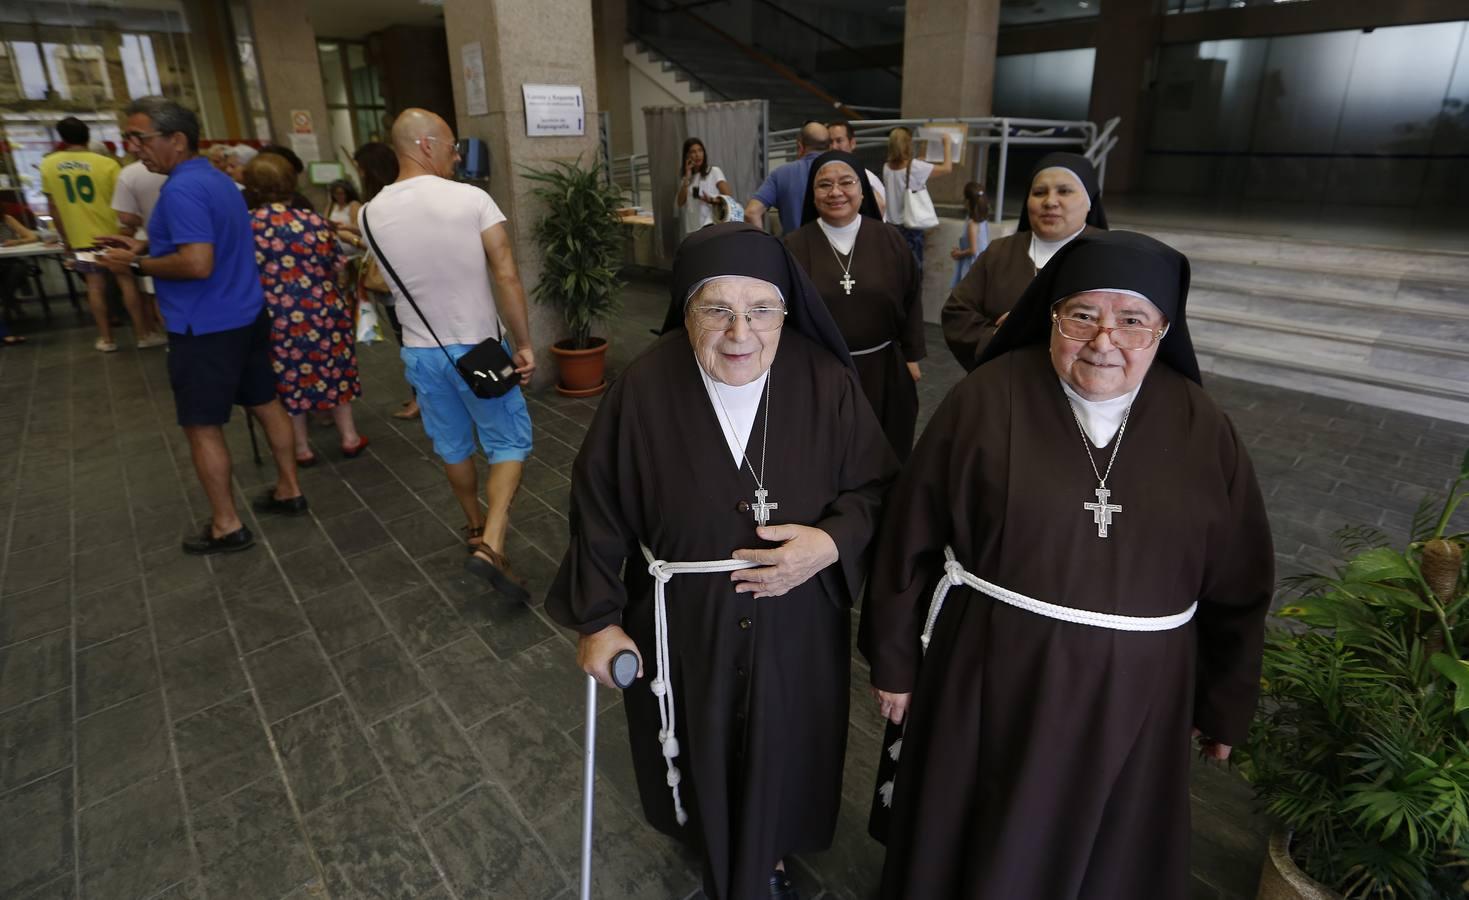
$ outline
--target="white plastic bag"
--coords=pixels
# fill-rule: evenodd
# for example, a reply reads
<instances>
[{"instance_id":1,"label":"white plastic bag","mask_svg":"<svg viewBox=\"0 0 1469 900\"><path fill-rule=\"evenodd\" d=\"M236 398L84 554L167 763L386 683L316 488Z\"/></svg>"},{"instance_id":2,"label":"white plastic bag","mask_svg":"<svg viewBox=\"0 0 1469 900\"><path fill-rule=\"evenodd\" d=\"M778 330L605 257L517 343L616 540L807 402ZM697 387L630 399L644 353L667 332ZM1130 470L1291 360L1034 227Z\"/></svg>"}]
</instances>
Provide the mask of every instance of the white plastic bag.
<instances>
[{"instance_id":1,"label":"white plastic bag","mask_svg":"<svg viewBox=\"0 0 1469 900\"><path fill-rule=\"evenodd\" d=\"M356 333L356 340L358 344L364 345L383 340L384 338L375 302L368 300L359 303Z\"/></svg>"}]
</instances>

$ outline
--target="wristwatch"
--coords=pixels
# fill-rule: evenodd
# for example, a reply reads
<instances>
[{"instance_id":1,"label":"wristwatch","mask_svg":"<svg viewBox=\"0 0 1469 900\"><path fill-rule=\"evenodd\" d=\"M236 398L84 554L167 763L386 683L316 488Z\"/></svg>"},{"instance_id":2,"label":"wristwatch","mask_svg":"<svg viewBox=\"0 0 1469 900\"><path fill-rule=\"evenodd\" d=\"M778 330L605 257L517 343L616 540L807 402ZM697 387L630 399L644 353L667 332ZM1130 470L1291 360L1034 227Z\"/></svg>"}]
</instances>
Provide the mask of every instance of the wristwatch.
<instances>
[{"instance_id":1,"label":"wristwatch","mask_svg":"<svg viewBox=\"0 0 1469 900\"><path fill-rule=\"evenodd\" d=\"M133 275L139 277L144 277L144 275L141 264L144 257L139 257L130 262L129 267Z\"/></svg>"}]
</instances>

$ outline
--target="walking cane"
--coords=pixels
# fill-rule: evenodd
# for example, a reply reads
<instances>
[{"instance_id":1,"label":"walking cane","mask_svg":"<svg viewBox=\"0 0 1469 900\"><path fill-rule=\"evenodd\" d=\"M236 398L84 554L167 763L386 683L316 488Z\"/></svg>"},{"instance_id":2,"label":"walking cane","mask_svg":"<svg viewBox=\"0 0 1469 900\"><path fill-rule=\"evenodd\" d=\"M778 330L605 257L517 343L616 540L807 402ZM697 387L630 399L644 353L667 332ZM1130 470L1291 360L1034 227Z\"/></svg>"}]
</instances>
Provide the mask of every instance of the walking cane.
<instances>
[{"instance_id":1,"label":"walking cane","mask_svg":"<svg viewBox=\"0 0 1469 900\"><path fill-rule=\"evenodd\" d=\"M582 830L580 900L591 900L592 838L593 834L597 691L597 682L592 676L587 675L586 704L583 813ZM610 667L613 683L621 690L631 686L637 677L639 663L637 655L632 650L622 650L612 658Z\"/></svg>"},{"instance_id":2,"label":"walking cane","mask_svg":"<svg viewBox=\"0 0 1469 900\"><path fill-rule=\"evenodd\" d=\"M244 414L251 446L254 464L260 466L263 462L259 448L256 433L254 427L254 417L247 409Z\"/></svg>"}]
</instances>

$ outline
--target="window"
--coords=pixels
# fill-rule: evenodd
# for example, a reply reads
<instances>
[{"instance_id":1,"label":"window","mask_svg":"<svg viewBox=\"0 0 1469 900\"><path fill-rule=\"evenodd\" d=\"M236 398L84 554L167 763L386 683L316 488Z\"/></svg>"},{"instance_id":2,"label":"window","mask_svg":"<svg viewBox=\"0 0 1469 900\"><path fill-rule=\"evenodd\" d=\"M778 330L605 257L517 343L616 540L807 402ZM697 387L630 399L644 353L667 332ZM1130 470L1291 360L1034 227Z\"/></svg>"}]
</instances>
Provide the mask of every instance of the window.
<instances>
[{"instance_id":1,"label":"window","mask_svg":"<svg viewBox=\"0 0 1469 900\"><path fill-rule=\"evenodd\" d=\"M333 137L341 143L351 142L354 147L370 141L382 140L386 137L387 106L381 90L381 80L377 68L369 61L365 43L339 40L318 41L318 52L324 90Z\"/></svg>"}]
</instances>

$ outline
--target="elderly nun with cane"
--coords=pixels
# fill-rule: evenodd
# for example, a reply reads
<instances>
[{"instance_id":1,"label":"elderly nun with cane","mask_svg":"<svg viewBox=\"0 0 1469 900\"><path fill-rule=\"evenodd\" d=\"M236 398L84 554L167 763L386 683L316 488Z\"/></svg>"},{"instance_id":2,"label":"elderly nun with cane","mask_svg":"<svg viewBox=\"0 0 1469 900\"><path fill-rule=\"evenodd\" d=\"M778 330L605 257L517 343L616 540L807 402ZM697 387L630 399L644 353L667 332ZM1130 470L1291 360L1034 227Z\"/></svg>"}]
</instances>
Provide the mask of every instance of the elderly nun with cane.
<instances>
[{"instance_id":1,"label":"elderly nun with cane","mask_svg":"<svg viewBox=\"0 0 1469 900\"><path fill-rule=\"evenodd\" d=\"M1188 897L1190 740L1205 757L1221 761L1245 738L1257 697L1264 623L1273 587L1273 550L1264 504L1248 454L1230 421L1204 392L1184 313L1190 271L1182 254L1142 234L1097 231L1075 238L1038 273L972 373L952 390L929 423L889 500L859 632L880 710L903 736L888 732L874 811L890 815L881 898L1064 899Z\"/></svg>"},{"instance_id":2,"label":"elderly nun with cane","mask_svg":"<svg viewBox=\"0 0 1469 900\"><path fill-rule=\"evenodd\" d=\"M815 289L778 239L743 223L708 226L685 239L675 258L671 291L684 311L683 326L663 336L630 365L604 398L574 465L569 547L546 601L553 619L579 632L578 662L599 684L616 686L610 663L627 650L641 661L638 681L623 695L640 794L647 820L702 855L705 893L713 900L800 897L784 866L790 854L827 848L835 832L848 718L850 608L863 582L879 510L898 464L852 370L846 344Z\"/></svg>"}]
</instances>

